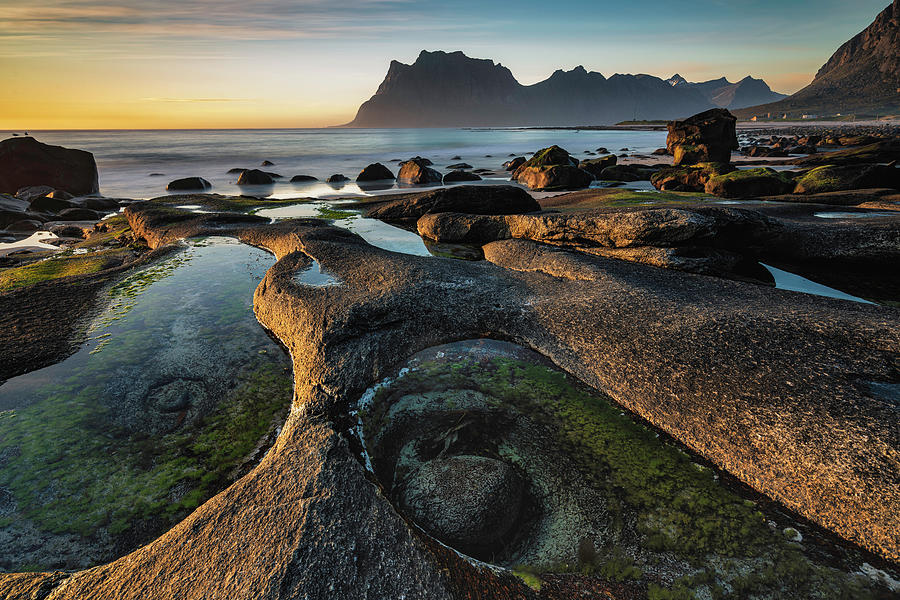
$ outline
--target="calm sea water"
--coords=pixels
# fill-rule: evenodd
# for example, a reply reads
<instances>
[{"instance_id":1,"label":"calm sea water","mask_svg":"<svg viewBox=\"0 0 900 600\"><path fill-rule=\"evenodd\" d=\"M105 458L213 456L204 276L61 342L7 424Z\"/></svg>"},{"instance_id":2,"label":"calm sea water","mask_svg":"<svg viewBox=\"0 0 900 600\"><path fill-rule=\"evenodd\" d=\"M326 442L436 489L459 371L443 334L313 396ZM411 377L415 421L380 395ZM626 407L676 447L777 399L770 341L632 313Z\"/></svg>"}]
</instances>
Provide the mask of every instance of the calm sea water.
<instances>
[{"instance_id":1,"label":"calm sea water","mask_svg":"<svg viewBox=\"0 0 900 600\"><path fill-rule=\"evenodd\" d=\"M226 174L232 168L258 168L285 176L285 180L268 190L244 189L244 193L265 193L274 197L331 197L374 192L349 183L341 187L324 184L289 184L288 179L297 174L311 175L323 180L335 173L341 173L352 179L368 164L380 161L396 173L398 165L392 159L404 160L419 155L431 159L439 171L448 172L447 165L463 161L477 168L498 169L512 155L526 155L551 144L558 144L580 159L587 157L585 151L604 147L615 153L626 147L633 152L648 152L665 145L666 133L657 131L592 131L493 129L291 129L287 130L230 130L30 131L31 135L46 143L87 150L94 154L99 168L101 194L111 197L146 198L164 195L167 182L181 177L200 176L213 183L213 192L233 194L243 191L236 184L237 175ZM260 167L263 160L274 162L274 167ZM498 175L493 183L507 179Z\"/></svg>"}]
</instances>

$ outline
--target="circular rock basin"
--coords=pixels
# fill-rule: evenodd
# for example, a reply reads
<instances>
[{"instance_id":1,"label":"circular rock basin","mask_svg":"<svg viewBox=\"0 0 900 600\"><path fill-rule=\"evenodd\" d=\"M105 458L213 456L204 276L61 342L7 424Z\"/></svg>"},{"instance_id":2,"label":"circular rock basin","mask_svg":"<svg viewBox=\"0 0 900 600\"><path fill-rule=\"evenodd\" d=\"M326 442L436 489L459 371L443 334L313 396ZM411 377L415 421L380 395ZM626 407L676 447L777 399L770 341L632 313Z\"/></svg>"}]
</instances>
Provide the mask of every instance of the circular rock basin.
<instances>
[{"instance_id":1,"label":"circular rock basin","mask_svg":"<svg viewBox=\"0 0 900 600\"><path fill-rule=\"evenodd\" d=\"M106 305L89 327L88 340L75 354L57 364L13 378L0 385L0 570L14 571L82 568L109 561L153 539L249 469L275 436L291 401L292 383L289 358L257 322L252 309L253 291L275 258L267 253L225 237L191 241L182 251L126 277L109 290Z\"/></svg>"},{"instance_id":2,"label":"circular rock basin","mask_svg":"<svg viewBox=\"0 0 900 600\"><path fill-rule=\"evenodd\" d=\"M861 570L863 563L876 560L861 550L833 542L833 537L745 488L657 430L625 412L609 398L564 374L541 356L513 344L488 340L475 340L436 347L417 354L394 375L369 388L358 403L356 431L363 448L363 459L399 511L430 536L472 558L513 569L533 584L549 574L569 573L614 582L664 598L720 597L725 598L870 598L880 598L887 590Z\"/></svg>"}]
</instances>

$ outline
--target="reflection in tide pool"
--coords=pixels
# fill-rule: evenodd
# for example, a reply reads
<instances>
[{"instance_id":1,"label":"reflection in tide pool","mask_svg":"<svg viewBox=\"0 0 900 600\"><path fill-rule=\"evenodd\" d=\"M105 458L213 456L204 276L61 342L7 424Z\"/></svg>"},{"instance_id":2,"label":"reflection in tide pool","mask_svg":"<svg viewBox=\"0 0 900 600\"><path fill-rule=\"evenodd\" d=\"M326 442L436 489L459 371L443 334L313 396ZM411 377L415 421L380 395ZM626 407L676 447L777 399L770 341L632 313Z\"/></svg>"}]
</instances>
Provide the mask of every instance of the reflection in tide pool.
<instances>
[{"instance_id":1,"label":"reflection in tide pool","mask_svg":"<svg viewBox=\"0 0 900 600\"><path fill-rule=\"evenodd\" d=\"M0 566L4 570L80 568L111 560L163 532L242 473L273 434L291 400L290 360L257 322L252 309L253 291L275 258L265 252L227 238L208 238L195 241L173 256L130 275L110 289L108 305L90 327L88 340L75 354L57 364L9 380L0 386Z\"/></svg>"},{"instance_id":2,"label":"reflection in tide pool","mask_svg":"<svg viewBox=\"0 0 900 600\"><path fill-rule=\"evenodd\" d=\"M878 211L859 212L839 211L825 211L813 213L815 217L827 219L851 219L870 218L890 216L900 216L900 213L896 212Z\"/></svg>"},{"instance_id":3,"label":"reflection in tide pool","mask_svg":"<svg viewBox=\"0 0 900 600\"><path fill-rule=\"evenodd\" d=\"M337 217L345 217L334 220L334 224L347 229L359 235L370 244L376 247L396 252L421 256L430 256L431 254L419 234L390 225L379 220L357 216L356 211L334 211L329 204L322 202L308 202L289 206L258 210L255 215L276 219L280 219L327 216L332 213Z\"/></svg>"},{"instance_id":4,"label":"reflection in tide pool","mask_svg":"<svg viewBox=\"0 0 900 600\"><path fill-rule=\"evenodd\" d=\"M814 282L805 278L771 266L761 263L772 275L775 281L776 288L833 298L840 299L869 304L875 304L869 301Z\"/></svg>"}]
</instances>

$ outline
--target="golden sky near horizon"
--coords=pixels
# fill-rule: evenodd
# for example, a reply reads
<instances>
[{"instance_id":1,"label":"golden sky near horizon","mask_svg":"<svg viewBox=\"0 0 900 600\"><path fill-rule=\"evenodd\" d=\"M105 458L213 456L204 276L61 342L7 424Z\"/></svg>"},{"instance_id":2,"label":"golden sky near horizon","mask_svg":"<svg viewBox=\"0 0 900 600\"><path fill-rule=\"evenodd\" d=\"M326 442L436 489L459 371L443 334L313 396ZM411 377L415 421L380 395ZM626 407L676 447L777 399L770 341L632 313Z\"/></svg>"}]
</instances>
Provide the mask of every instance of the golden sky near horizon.
<instances>
[{"instance_id":1,"label":"golden sky near horizon","mask_svg":"<svg viewBox=\"0 0 900 600\"><path fill-rule=\"evenodd\" d=\"M570 13L547 15L541 3L522 0L512 15L508 3L422 0L155 0L0 0L0 69L5 85L0 88L0 130L93 128L258 128L331 126L351 121L359 105L375 92L393 58L410 63L422 49L464 50L468 55L503 62L524 85L544 79L556 69L580 65L606 74L643 72L666 78L677 72L694 82L726 76L734 82L747 75L764 78L774 90L789 94L806 85L835 48L867 25L887 0L858 0L851 6L837 0L801 1L791 4L769 0L748 0L739 7L724 0L703 0L689 5L658 0L637 0L626 7L597 11L594 1L573 0Z\"/></svg>"}]
</instances>

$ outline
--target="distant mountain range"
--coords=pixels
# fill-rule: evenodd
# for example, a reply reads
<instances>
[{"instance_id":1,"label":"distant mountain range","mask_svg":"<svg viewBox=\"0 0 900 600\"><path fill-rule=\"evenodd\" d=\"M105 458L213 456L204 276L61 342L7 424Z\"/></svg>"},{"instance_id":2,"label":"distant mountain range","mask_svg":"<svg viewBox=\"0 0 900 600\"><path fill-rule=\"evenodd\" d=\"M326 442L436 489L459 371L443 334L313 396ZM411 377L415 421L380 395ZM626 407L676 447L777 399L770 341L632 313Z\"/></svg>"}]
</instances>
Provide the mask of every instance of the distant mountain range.
<instances>
[{"instance_id":1,"label":"distant mountain range","mask_svg":"<svg viewBox=\"0 0 900 600\"><path fill-rule=\"evenodd\" d=\"M810 85L791 96L778 102L756 106L735 112L740 118L748 118L755 116L780 116L787 113L789 117L807 115L830 116L839 113L859 116L894 115L900 114L900 0L894 0L892 4L879 14L870 26L840 47L819 71Z\"/></svg>"},{"instance_id":2,"label":"distant mountain range","mask_svg":"<svg viewBox=\"0 0 900 600\"><path fill-rule=\"evenodd\" d=\"M469 58L461 52L423 51L412 66L392 60L386 77L373 97L361 105L349 127L449 127L472 126L568 126L614 124L626 120L649 120L681 118L715 107L736 108L780 99L786 96L771 91L764 81L748 77L737 83L730 83L724 78L702 83L689 83L678 75L667 81L648 75L614 75L608 78L579 66L569 71L557 70L546 80L529 86L521 85L507 68L490 60Z\"/></svg>"},{"instance_id":3,"label":"distant mountain range","mask_svg":"<svg viewBox=\"0 0 900 600\"><path fill-rule=\"evenodd\" d=\"M731 83L725 77L700 83L690 83L680 75L676 74L666 81L674 87L690 87L700 92L712 105L723 108L736 109L776 101L787 97L787 95L772 91L765 81L748 76L735 83Z\"/></svg>"}]
</instances>

